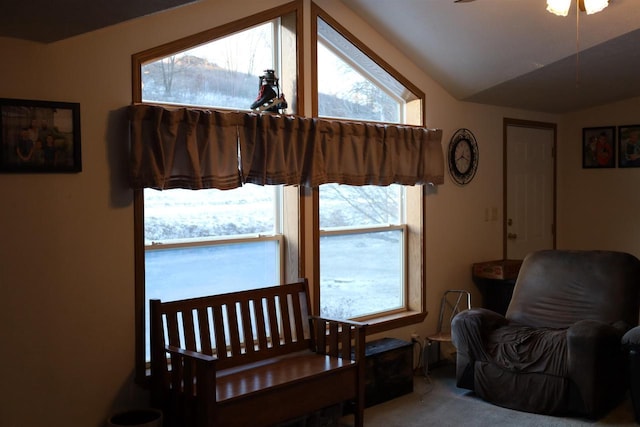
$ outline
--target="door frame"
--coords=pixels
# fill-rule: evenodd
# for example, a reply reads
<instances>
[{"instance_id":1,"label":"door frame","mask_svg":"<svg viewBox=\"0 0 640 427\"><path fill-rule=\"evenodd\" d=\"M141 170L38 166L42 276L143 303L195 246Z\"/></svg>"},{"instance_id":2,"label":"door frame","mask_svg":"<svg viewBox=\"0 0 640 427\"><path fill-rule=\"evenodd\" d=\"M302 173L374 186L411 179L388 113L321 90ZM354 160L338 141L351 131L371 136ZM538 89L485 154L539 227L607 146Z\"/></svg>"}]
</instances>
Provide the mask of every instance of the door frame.
<instances>
[{"instance_id":1,"label":"door frame","mask_svg":"<svg viewBox=\"0 0 640 427\"><path fill-rule=\"evenodd\" d=\"M507 246L508 242L507 235L507 219L508 215L507 211L508 187L507 183L508 161L507 152L508 148L507 131L509 126L537 129L548 129L553 131L552 155L553 157L553 174L552 178L553 182L552 203L552 241L553 249L556 249L557 229L557 168L557 123L532 121L505 117L503 120L503 259L507 259Z\"/></svg>"}]
</instances>

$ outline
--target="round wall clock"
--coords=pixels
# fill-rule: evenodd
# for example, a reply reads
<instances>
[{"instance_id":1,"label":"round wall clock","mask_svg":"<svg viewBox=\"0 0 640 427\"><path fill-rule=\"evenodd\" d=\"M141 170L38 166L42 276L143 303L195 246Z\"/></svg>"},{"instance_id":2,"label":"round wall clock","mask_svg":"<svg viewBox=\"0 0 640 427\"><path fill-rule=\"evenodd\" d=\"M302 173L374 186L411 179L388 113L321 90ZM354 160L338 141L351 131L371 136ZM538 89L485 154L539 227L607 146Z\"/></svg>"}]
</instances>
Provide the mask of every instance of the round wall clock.
<instances>
[{"instance_id":1,"label":"round wall clock","mask_svg":"<svg viewBox=\"0 0 640 427\"><path fill-rule=\"evenodd\" d=\"M461 185L465 185L471 181L475 175L477 170L479 158L479 152L476 140L472 132L465 128L461 128L456 131L450 140L448 152L448 162L450 175L455 182Z\"/></svg>"}]
</instances>

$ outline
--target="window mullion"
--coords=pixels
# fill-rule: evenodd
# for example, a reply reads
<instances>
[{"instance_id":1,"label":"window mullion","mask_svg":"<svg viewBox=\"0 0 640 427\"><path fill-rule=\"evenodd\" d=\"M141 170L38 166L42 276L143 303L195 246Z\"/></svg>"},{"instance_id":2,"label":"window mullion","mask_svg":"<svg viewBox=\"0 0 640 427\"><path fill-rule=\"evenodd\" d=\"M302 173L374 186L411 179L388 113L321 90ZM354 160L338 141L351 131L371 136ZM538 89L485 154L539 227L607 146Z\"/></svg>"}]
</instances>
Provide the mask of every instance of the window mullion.
<instances>
[{"instance_id":1,"label":"window mullion","mask_svg":"<svg viewBox=\"0 0 640 427\"><path fill-rule=\"evenodd\" d=\"M405 225L403 224L396 225L391 225L368 227L335 227L328 229L320 229L320 236L331 235L359 234L366 234L370 233L391 231L395 230L404 229Z\"/></svg>"}]
</instances>

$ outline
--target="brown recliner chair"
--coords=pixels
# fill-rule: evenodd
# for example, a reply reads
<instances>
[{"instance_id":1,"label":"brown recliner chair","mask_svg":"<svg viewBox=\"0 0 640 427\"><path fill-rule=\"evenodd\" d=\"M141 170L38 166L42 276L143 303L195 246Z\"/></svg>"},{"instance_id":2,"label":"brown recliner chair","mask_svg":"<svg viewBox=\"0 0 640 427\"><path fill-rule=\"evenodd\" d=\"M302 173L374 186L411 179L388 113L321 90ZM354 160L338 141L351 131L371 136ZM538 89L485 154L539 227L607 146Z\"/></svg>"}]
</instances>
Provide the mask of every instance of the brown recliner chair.
<instances>
[{"instance_id":1,"label":"brown recliner chair","mask_svg":"<svg viewBox=\"0 0 640 427\"><path fill-rule=\"evenodd\" d=\"M530 253L524 260L517 279L512 298L505 316L482 308L477 308L459 313L452 322L452 341L457 350L457 386L472 390L483 399L497 405L523 411L555 415L569 415L599 418L621 401L628 388L625 358L620 339L631 328L639 323L640 260L630 254L607 251L582 251L548 250Z\"/></svg>"}]
</instances>

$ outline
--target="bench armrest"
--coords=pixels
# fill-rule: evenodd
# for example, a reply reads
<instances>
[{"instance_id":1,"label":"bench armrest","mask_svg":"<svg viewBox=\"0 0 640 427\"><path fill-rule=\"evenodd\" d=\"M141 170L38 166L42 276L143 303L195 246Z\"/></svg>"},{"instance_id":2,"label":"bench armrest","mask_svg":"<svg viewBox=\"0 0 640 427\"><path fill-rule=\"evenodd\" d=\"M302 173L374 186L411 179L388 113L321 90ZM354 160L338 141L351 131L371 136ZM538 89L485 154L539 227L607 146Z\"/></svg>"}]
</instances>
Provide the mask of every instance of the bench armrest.
<instances>
[{"instance_id":1,"label":"bench armrest","mask_svg":"<svg viewBox=\"0 0 640 427\"><path fill-rule=\"evenodd\" d=\"M315 320L323 321L328 322L333 322L346 324L355 326L356 327L365 327L369 324L361 322L360 322L344 319L339 319L321 316L313 315L312 314L311 318Z\"/></svg>"},{"instance_id":2,"label":"bench armrest","mask_svg":"<svg viewBox=\"0 0 640 427\"><path fill-rule=\"evenodd\" d=\"M365 399L366 367L365 358L366 332L367 324L349 320L342 320L326 318L318 316L309 316L311 328L311 347L317 353L355 362L353 367L356 371L355 378L356 396L353 402L353 411L355 416L354 425L363 426Z\"/></svg>"},{"instance_id":3,"label":"bench armrest","mask_svg":"<svg viewBox=\"0 0 640 427\"><path fill-rule=\"evenodd\" d=\"M313 350L320 354L325 354L330 356L353 360L357 362L364 361L365 349L366 323L359 322L348 320L341 320L328 318L317 316L310 316L310 320L312 333L312 346Z\"/></svg>"},{"instance_id":4,"label":"bench armrest","mask_svg":"<svg viewBox=\"0 0 640 427\"><path fill-rule=\"evenodd\" d=\"M168 345L164 348L169 354L176 355L202 362L207 363L213 363L215 366L215 362L219 359L215 356L208 355L199 352L188 350L183 349L175 346Z\"/></svg>"},{"instance_id":5,"label":"bench armrest","mask_svg":"<svg viewBox=\"0 0 640 427\"><path fill-rule=\"evenodd\" d=\"M196 416L198 420L216 420L216 367L217 357L194 351L187 350L166 344L165 350L169 355L170 366L169 377L170 386L173 391L182 390L183 396L196 396L200 403L196 406L197 412Z\"/></svg>"}]
</instances>

